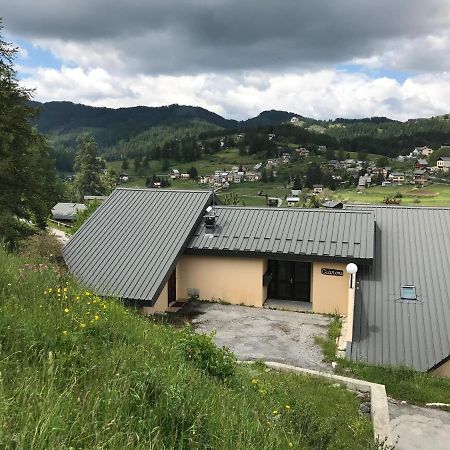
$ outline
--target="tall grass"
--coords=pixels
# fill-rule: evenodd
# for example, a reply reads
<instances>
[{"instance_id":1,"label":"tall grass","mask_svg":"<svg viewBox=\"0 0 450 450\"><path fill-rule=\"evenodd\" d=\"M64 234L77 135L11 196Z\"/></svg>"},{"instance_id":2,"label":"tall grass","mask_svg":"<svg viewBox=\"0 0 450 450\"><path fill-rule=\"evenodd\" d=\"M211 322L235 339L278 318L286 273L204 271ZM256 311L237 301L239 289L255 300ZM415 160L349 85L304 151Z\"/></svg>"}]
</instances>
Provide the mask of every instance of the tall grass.
<instances>
[{"instance_id":1,"label":"tall grass","mask_svg":"<svg viewBox=\"0 0 450 450\"><path fill-rule=\"evenodd\" d=\"M0 252L0 448L44 450L55 449L280 449L294 448L365 449L375 448L370 421L358 414L358 399L344 388L334 386L323 380L296 375L267 372L262 367L238 367L222 380L197 367L186 355L186 338L188 331L152 322L129 311L113 299L102 299L83 289L67 274L44 262L40 263Z\"/></svg>"}]
</instances>

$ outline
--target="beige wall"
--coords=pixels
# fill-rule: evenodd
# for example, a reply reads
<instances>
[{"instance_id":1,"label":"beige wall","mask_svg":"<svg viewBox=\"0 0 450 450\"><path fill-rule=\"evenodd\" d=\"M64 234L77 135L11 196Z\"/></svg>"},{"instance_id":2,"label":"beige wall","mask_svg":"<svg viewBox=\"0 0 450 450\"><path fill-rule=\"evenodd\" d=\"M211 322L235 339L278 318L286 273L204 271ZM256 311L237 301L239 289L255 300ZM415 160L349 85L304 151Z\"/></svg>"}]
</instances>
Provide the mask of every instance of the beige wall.
<instances>
[{"instance_id":1,"label":"beige wall","mask_svg":"<svg viewBox=\"0 0 450 450\"><path fill-rule=\"evenodd\" d=\"M341 263L323 262L312 262L311 294L312 306L313 312L329 314L338 313L342 315L347 315L348 309L349 281L349 276L346 271L346 264ZM322 268L335 269L343 271L343 276L324 275L320 272Z\"/></svg>"},{"instance_id":2,"label":"beige wall","mask_svg":"<svg viewBox=\"0 0 450 450\"><path fill-rule=\"evenodd\" d=\"M168 287L167 282L155 303L152 307L147 307L145 306L140 308L139 312L144 315L150 315L156 313L164 312L167 310L168 304Z\"/></svg>"},{"instance_id":3,"label":"beige wall","mask_svg":"<svg viewBox=\"0 0 450 450\"><path fill-rule=\"evenodd\" d=\"M434 374L441 377L445 377L450 378L450 360L449 360L433 371L431 372Z\"/></svg>"},{"instance_id":4,"label":"beige wall","mask_svg":"<svg viewBox=\"0 0 450 450\"><path fill-rule=\"evenodd\" d=\"M188 289L199 289L199 298L203 300L222 301L234 304L242 304L261 307L266 299L268 290L263 286L263 276L267 268L267 259L215 256L184 255L180 260L177 266L177 299L188 298Z\"/></svg>"}]
</instances>

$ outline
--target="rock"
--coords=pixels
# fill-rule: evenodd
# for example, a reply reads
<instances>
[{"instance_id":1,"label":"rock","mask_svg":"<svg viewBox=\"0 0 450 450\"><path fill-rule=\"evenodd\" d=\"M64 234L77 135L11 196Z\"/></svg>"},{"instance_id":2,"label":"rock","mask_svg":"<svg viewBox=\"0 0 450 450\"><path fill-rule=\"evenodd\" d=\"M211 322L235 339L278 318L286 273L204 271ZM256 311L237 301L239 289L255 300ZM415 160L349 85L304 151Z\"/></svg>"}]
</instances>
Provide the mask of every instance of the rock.
<instances>
[{"instance_id":1,"label":"rock","mask_svg":"<svg viewBox=\"0 0 450 450\"><path fill-rule=\"evenodd\" d=\"M331 364L333 369L335 369L337 366L337 364L334 360Z\"/></svg>"},{"instance_id":2,"label":"rock","mask_svg":"<svg viewBox=\"0 0 450 450\"><path fill-rule=\"evenodd\" d=\"M366 402L364 403L362 403L359 408L361 414L368 415L370 414L370 403Z\"/></svg>"}]
</instances>

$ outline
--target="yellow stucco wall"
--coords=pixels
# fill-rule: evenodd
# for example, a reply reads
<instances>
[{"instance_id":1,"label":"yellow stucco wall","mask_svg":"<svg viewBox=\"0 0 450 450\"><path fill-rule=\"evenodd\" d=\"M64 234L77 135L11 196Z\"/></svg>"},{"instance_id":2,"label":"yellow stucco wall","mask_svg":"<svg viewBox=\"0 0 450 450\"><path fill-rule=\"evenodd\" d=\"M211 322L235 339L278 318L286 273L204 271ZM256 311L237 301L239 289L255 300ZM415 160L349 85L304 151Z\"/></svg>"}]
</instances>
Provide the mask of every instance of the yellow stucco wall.
<instances>
[{"instance_id":1,"label":"yellow stucco wall","mask_svg":"<svg viewBox=\"0 0 450 450\"><path fill-rule=\"evenodd\" d=\"M242 304L261 307L266 299L267 290L263 285L263 276L267 268L267 260L263 259L253 258L214 256L184 255L180 260L177 266L177 298L181 299L188 298L188 289L199 289L199 299L215 301L222 301L234 304Z\"/></svg>"},{"instance_id":2,"label":"yellow stucco wall","mask_svg":"<svg viewBox=\"0 0 450 450\"><path fill-rule=\"evenodd\" d=\"M439 367L433 371L431 372L434 374L441 377L445 377L450 378L450 361L447 361Z\"/></svg>"},{"instance_id":3,"label":"yellow stucco wall","mask_svg":"<svg viewBox=\"0 0 450 450\"><path fill-rule=\"evenodd\" d=\"M168 306L168 287L167 283L166 283L158 298L153 306L154 307L141 307L139 312L144 315L150 315L156 313L165 312Z\"/></svg>"},{"instance_id":4,"label":"yellow stucco wall","mask_svg":"<svg viewBox=\"0 0 450 450\"><path fill-rule=\"evenodd\" d=\"M330 314L337 313L347 316L348 308L349 276L346 271L346 265L342 263L322 262L312 262L311 296L313 312ZM342 270L343 276L324 275L320 272L322 268Z\"/></svg>"}]
</instances>

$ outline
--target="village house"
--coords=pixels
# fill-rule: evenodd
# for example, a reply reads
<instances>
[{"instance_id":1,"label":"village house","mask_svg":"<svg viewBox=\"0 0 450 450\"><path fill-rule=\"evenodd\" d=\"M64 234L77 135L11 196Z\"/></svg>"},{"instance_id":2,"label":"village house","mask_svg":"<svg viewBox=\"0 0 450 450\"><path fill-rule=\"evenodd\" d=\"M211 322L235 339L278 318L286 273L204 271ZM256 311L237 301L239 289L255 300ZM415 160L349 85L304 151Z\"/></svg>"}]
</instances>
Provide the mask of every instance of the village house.
<instances>
[{"instance_id":1,"label":"village house","mask_svg":"<svg viewBox=\"0 0 450 450\"><path fill-rule=\"evenodd\" d=\"M300 201L300 198L296 196L291 196L286 198L286 202L288 207L297 206Z\"/></svg>"},{"instance_id":2,"label":"village house","mask_svg":"<svg viewBox=\"0 0 450 450\"><path fill-rule=\"evenodd\" d=\"M305 158L310 156L310 154L309 150L303 147L295 149L295 151L300 155L298 156L303 157Z\"/></svg>"},{"instance_id":3,"label":"village house","mask_svg":"<svg viewBox=\"0 0 450 450\"><path fill-rule=\"evenodd\" d=\"M169 311L174 304L192 298L261 307L273 298L302 305L313 313L340 314L346 317L343 333L346 355L354 361L391 366L405 366L450 377L450 303L448 299L450 272L447 262L450 251L450 240L441 238L450 234L450 209L355 205L340 209L262 208L252 207L212 206L212 194L207 191L195 191L140 189L116 189L63 248L63 256L68 268L87 288L102 296L115 296L146 314Z\"/></svg>"},{"instance_id":4,"label":"village house","mask_svg":"<svg viewBox=\"0 0 450 450\"><path fill-rule=\"evenodd\" d=\"M182 173L181 172L180 178L186 180L186 179L190 179L190 174L186 172Z\"/></svg>"},{"instance_id":5,"label":"village house","mask_svg":"<svg viewBox=\"0 0 450 450\"><path fill-rule=\"evenodd\" d=\"M78 212L87 209L86 205L79 203L57 203L51 210L52 218L57 221L68 222L72 222L76 221L76 217Z\"/></svg>"},{"instance_id":6,"label":"village house","mask_svg":"<svg viewBox=\"0 0 450 450\"><path fill-rule=\"evenodd\" d=\"M371 186L372 180L371 176L367 174L364 175L359 177L358 184L358 188L362 188L363 189Z\"/></svg>"},{"instance_id":7,"label":"village house","mask_svg":"<svg viewBox=\"0 0 450 450\"><path fill-rule=\"evenodd\" d=\"M444 172L448 172L450 169L450 157L439 157L436 162L436 166L437 170L440 170Z\"/></svg>"},{"instance_id":8,"label":"village house","mask_svg":"<svg viewBox=\"0 0 450 450\"><path fill-rule=\"evenodd\" d=\"M392 184L402 185L405 181L405 173L403 172L393 172L388 175L389 182L390 180Z\"/></svg>"},{"instance_id":9,"label":"village house","mask_svg":"<svg viewBox=\"0 0 450 450\"><path fill-rule=\"evenodd\" d=\"M428 167L428 163L426 159L421 158L416 161L415 166L416 169L426 169Z\"/></svg>"},{"instance_id":10,"label":"village house","mask_svg":"<svg viewBox=\"0 0 450 450\"><path fill-rule=\"evenodd\" d=\"M251 182L259 181L261 174L256 172L250 171L249 171L245 173L245 180Z\"/></svg>"},{"instance_id":11,"label":"village house","mask_svg":"<svg viewBox=\"0 0 450 450\"><path fill-rule=\"evenodd\" d=\"M410 158L425 157L429 157L433 152L434 151L430 148L426 146L422 146L424 147L417 147L407 156Z\"/></svg>"},{"instance_id":12,"label":"village house","mask_svg":"<svg viewBox=\"0 0 450 450\"><path fill-rule=\"evenodd\" d=\"M122 174L119 174L119 181L121 182L125 182L129 181L129 177L128 174L124 173L120 173Z\"/></svg>"},{"instance_id":13,"label":"village house","mask_svg":"<svg viewBox=\"0 0 450 450\"><path fill-rule=\"evenodd\" d=\"M429 174L426 169L415 169L413 173L413 184L423 186L428 184L429 180Z\"/></svg>"},{"instance_id":14,"label":"village house","mask_svg":"<svg viewBox=\"0 0 450 450\"><path fill-rule=\"evenodd\" d=\"M178 169L172 169L170 172L170 178L172 179L176 179L180 178L180 173Z\"/></svg>"},{"instance_id":15,"label":"village house","mask_svg":"<svg viewBox=\"0 0 450 450\"><path fill-rule=\"evenodd\" d=\"M315 194L319 194L323 192L323 185L321 184L314 184L313 187L312 192Z\"/></svg>"}]
</instances>

